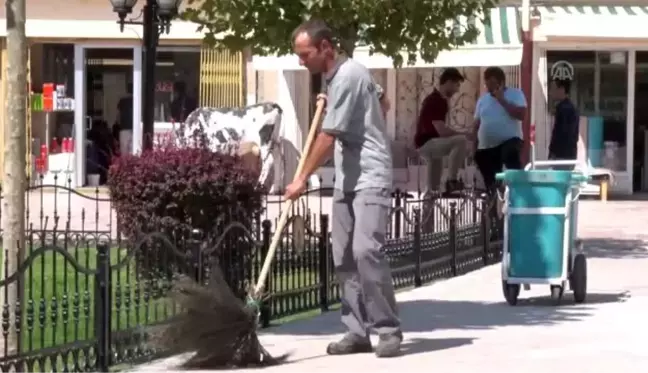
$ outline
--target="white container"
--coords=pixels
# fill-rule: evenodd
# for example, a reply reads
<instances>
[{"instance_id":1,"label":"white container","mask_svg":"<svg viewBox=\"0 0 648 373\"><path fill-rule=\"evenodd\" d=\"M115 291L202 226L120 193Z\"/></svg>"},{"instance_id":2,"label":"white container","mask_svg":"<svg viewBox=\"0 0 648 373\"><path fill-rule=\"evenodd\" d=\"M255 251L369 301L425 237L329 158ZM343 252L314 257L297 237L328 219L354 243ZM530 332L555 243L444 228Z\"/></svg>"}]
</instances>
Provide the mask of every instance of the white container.
<instances>
[{"instance_id":1,"label":"white container","mask_svg":"<svg viewBox=\"0 0 648 373\"><path fill-rule=\"evenodd\" d=\"M100 182L100 175L98 174L88 174L87 177L88 186L93 187L98 187Z\"/></svg>"}]
</instances>

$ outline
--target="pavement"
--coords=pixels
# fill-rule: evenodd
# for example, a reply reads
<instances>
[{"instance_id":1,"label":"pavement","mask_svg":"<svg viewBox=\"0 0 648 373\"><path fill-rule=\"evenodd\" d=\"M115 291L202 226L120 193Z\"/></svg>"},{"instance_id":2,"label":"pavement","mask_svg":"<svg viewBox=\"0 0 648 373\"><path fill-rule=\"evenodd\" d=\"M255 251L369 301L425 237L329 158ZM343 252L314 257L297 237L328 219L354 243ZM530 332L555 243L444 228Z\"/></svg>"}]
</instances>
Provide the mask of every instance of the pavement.
<instances>
[{"instance_id":1,"label":"pavement","mask_svg":"<svg viewBox=\"0 0 648 373\"><path fill-rule=\"evenodd\" d=\"M549 287L537 286L522 292L520 303L515 308L505 304L501 290L500 265L493 265L463 276L397 294L405 337L402 356L390 359L378 359L372 354L348 356L325 356L325 345L341 336L343 331L336 311L262 331L259 339L272 354L293 353L288 364L264 369L265 372L322 372L341 371L394 372L402 371L483 372L511 373L559 371L584 372L641 371L648 367L648 278L645 274L648 267L648 233L645 229L648 213L648 202L628 201L613 202L581 201L579 235L583 239L588 255L588 298L585 304L574 305L571 293L566 293L562 306L554 306L549 297ZM186 356L176 356L133 368L132 372L176 370Z\"/></svg>"}]
</instances>

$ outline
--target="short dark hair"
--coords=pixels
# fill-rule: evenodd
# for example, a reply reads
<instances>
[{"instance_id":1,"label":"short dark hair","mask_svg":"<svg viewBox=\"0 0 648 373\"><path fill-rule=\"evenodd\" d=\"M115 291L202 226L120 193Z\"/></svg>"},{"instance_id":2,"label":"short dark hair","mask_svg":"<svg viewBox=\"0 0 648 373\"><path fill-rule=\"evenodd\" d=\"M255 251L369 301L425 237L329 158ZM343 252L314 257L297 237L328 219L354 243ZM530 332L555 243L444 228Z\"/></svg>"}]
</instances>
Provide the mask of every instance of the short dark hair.
<instances>
[{"instance_id":1,"label":"short dark hair","mask_svg":"<svg viewBox=\"0 0 648 373\"><path fill-rule=\"evenodd\" d=\"M566 94L569 94L571 87L571 81L567 79L554 79L553 81L556 86L556 87L561 88L565 91Z\"/></svg>"},{"instance_id":2,"label":"short dark hair","mask_svg":"<svg viewBox=\"0 0 648 373\"><path fill-rule=\"evenodd\" d=\"M499 83L505 83L506 77L504 72L500 67L492 66L487 68L484 72L484 80L487 80L492 78L496 79Z\"/></svg>"},{"instance_id":3,"label":"short dark hair","mask_svg":"<svg viewBox=\"0 0 648 373\"><path fill-rule=\"evenodd\" d=\"M440 84L442 85L449 81L456 83L463 83L465 79L458 69L454 68L448 68L443 71L443 72L440 77Z\"/></svg>"},{"instance_id":4,"label":"short dark hair","mask_svg":"<svg viewBox=\"0 0 648 373\"><path fill-rule=\"evenodd\" d=\"M335 46L334 41L335 40L334 33L331 27L324 21L320 19L311 19L299 25L293 32L291 39L293 43L298 35L302 33L306 33L310 37L312 44L319 48L320 43L323 41L327 41L333 46Z\"/></svg>"}]
</instances>

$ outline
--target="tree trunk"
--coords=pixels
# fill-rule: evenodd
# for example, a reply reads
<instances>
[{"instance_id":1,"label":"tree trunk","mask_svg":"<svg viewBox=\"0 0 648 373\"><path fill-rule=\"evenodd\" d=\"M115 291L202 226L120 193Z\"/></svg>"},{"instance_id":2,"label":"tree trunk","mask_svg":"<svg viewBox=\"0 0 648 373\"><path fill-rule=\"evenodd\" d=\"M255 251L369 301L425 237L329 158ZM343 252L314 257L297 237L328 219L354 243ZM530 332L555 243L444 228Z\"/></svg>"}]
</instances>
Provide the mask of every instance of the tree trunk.
<instances>
[{"instance_id":1,"label":"tree trunk","mask_svg":"<svg viewBox=\"0 0 648 373\"><path fill-rule=\"evenodd\" d=\"M27 81L27 43L25 31L26 0L6 0L7 58L7 74L5 107L4 150L4 172L2 181L3 185L2 218L4 260L8 262L8 275L14 274L24 257L26 165L26 129ZM9 284L8 299L3 299L3 305L8 303L10 311L10 331L7 342L10 354L18 351L19 345L14 327L15 313L15 307L21 297L23 289L19 288L16 284L24 285L24 281Z\"/></svg>"}]
</instances>

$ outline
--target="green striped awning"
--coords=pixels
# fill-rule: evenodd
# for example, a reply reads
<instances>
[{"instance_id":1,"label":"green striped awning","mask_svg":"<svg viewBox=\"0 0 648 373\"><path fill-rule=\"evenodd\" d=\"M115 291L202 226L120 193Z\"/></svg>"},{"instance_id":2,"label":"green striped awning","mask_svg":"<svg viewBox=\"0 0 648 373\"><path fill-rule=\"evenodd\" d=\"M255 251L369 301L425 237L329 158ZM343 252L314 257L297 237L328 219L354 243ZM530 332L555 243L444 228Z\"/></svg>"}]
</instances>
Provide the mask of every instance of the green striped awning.
<instances>
[{"instance_id":1,"label":"green striped awning","mask_svg":"<svg viewBox=\"0 0 648 373\"><path fill-rule=\"evenodd\" d=\"M648 29L646 25L648 21L648 0L645 5L636 6L618 5L559 5L551 6L547 5L532 7L532 13L539 14L540 25L536 32L544 38L582 38L590 39L605 38L609 39L613 38L634 39L648 39Z\"/></svg>"},{"instance_id":2,"label":"green striped awning","mask_svg":"<svg viewBox=\"0 0 648 373\"><path fill-rule=\"evenodd\" d=\"M534 7L540 12L541 16L549 16L572 15L577 16L582 15L586 16L591 15L614 16L648 16L648 5L644 6L581 6L542 6Z\"/></svg>"},{"instance_id":3,"label":"green striped awning","mask_svg":"<svg viewBox=\"0 0 648 373\"><path fill-rule=\"evenodd\" d=\"M522 38L521 31L521 18L519 8L515 7L497 7L489 10L483 20L472 17L461 17L451 22L453 28L458 29L464 28L469 25L473 25L477 27L479 34L473 42L459 48L471 48L480 47L491 48L501 46L517 46L521 45Z\"/></svg>"}]
</instances>

